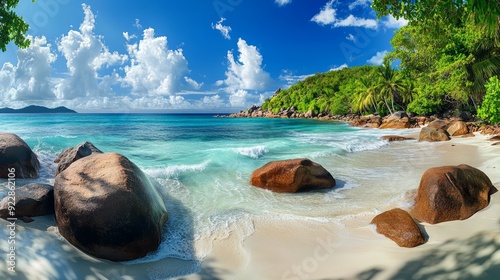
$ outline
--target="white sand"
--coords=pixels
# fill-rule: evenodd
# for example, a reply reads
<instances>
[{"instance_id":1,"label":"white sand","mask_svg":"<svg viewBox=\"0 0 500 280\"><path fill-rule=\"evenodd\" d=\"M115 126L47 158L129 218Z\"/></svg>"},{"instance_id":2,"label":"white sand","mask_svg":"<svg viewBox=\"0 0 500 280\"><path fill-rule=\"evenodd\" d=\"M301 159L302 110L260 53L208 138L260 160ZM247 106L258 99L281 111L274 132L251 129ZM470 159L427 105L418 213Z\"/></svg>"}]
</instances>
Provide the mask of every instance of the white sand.
<instances>
[{"instance_id":1,"label":"white sand","mask_svg":"<svg viewBox=\"0 0 500 280\"><path fill-rule=\"evenodd\" d=\"M16 274L7 273L7 261L0 262L0 279L154 279L161 275L176 275L183 279L388 279L500 279L500 192L493 195L490 206L464 221L454 221L435 225L421 224L429 238L425 244L411 249L398 247L394 242L375 232L369 224L375 213L363 213L335 223L319 219L283 220L258 218L254 220L255 233L247 238L239 230L237 224L232 225L232 233L228 236L197 241L195 249L210 251L199 268L197 262L168 259L146 264L127 265L94 259L80 252L58 236L51 217L35 218L35 222L28 224L18 221L16 231ZM455 138L450 142L429 144L429 148L447 152L445 157L429 158L428 166L468 164L478 168L486 173L496 187L500 189L500 146L491 146L484 135L471 138ZM6 256L8 252L7 237L9 233L6 221L0 220L0 255ZM411 175L416 178L404 178L415 182L414 188L418 187L419 176ZM426 145L423 143L413 144L396 143L392 145ZM392 208L388 207L376 211L384 211ZM199 271L194 274L182 276L195 271Z\"/></svg>"},{"instance_id":2,"label":"white sand","mask_svg":"<svg viewBox=\"0 0 500 280\"><path fill-rule=\"evenodd\" d=\"M244 267L231 265L237 259L232 255L219 252L228 252L230 244L220 242L214 243L214 249L206 258L207 262L202 263L202 272L182 279L280 279L286 280L313 279L500 279L500 191L492 196L490 205L467 220L441 223L436 225L422 224L428 239L424 245L412 249L398 247L394 242L375 232L369 224L374 214L360 214L348 220L344 220L342 225L312 221L255 220L255 234L244 241L246 259ZM500 148L487 141L487 137L478 134L475 138L454 138L452 141L429 145L433 149L444 150L447 157L429 158L429 167L444 165L456 165L464 163L478 168L487 174L495 186L500 189ZM414 178L416 189L420 178ZM206 278L207 271L212 278Z\"/></svg>"}]
</instances>

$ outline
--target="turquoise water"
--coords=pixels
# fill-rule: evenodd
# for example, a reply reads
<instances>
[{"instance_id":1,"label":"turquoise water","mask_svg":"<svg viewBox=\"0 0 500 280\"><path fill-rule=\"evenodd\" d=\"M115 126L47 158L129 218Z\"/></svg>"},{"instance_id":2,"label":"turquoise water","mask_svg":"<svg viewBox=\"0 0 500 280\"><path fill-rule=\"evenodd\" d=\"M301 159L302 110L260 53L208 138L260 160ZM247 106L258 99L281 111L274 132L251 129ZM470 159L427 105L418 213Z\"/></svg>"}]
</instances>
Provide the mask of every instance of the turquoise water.
<instances>
[{"instance_id":1,"label":"turquoise water","mask_svg":"<svg viewBox=\"0 0 500 280\"><path fill-rule=\"evenodd\" d=\"M230 224L237 224L247 237L253 233L253 219L265 218L334 220L368 211L401 199L401 191L393 192L399 185L391 185L382 174L403 172L407 167L404 162L416 154L409 154L403 158L398 156L407 151L404 145L388 150L388 142L380 140L381 135L409 133L405 131L369 130L351 127L343 123L325 122L311 120L214 118L210 115L98 114L62 115L0 115L1 131L15 133L25 140L37 154L42 164L41 176L36 182L53 183L56 165L52 162L62 150L88 140L104 152L116 152L124 155L134 162L155 181L166 202L170 218L165 230L165 239L159 251L139 261L146 262L168 257L195 260L203 259L207 250L196 250L193 246L194 241L227 235ZM333 190L298 194L277 194L252 187L248 184L251 172L270 161L306 157L323 165L336 178L338 186Z\"/></svg>"}]
</instances>

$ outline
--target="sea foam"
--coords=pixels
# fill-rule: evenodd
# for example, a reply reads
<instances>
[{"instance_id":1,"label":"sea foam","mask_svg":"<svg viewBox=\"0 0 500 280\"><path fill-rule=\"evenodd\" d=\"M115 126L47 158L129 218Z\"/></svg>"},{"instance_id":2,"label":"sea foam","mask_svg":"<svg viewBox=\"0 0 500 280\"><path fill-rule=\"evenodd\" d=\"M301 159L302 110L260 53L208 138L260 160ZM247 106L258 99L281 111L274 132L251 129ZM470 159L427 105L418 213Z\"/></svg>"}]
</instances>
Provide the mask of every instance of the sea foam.
<instances>
[{"instance_id":1,"label":"sea foam","mask_svg":"<svg viewBox=\"0 0 500 280\"><path fill-rule=\"evenodd\" d=\"M266 148L265 146L251 146L253 147L235 148L234 151L241 155L256 159L261 157L265 155L265 154L269 152Z\"/></svg>"},{"instance_id":2,"label":"sea foam","mask_svg":"<svg viewBox=\"0 0 500 280\"><path fill-rule=\"evenodd\" d=\"M174 165L165 167L144 169L145 173L155 178L173 178L177 177L181 174L191 172L201 172L206 169L210 162L210 160L208 160L198 164L187 165L181 164L183 165Z\"/></svg>"}]
</instances>

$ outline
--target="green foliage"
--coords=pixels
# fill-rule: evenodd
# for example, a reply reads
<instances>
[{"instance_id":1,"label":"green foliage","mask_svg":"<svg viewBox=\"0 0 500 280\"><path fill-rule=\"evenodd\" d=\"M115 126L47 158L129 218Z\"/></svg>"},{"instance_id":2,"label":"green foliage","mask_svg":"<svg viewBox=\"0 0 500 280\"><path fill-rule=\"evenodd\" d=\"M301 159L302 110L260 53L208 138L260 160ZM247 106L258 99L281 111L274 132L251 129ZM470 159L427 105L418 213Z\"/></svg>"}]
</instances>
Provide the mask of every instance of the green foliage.
<instances>
[{"instance_id":1,"label":"green foliage","mask_svg":"<svg viewBox=\"0 0 500 280\"><path fill-rule=\"evenodd\" d=\"M12 41L20 48L24 48L29 46L30 42L25 36L26 32L27 32L29 27L27 23L12 10L19 4L19 0L5 0L0 2L0 49L5 53L7 44Z\"/></svg>"},{"instance_id":2,"label":"green foliage","mask_svg":"<svg viewBox=\"0 0 500 280\"><path fill-rule=\"evenodd\" d=\"M409 24L396 32L391 42L395 50L387 56L392 59L399 59L402 72L414 82L415 92L420 92L415 100L410 103L409 110L416 113L422 112L433 113L450 110L461 110L465 108L475 108L484 95L485 84L491 76L500 75L500 47L498 43L498 33L491 33L473 20L467 3L457 0L452 6L450 1L443 0L435 1L424 1L388 0L375 0L374 4L380 16L390 12L409 19ZM429 11L423 14L417 11ZM397 3L397 6L386 6Z\"/></svg>"},{"instance_id":3,"label":"green foliage","mask_svg":"<svg viewBox=\"0 0 500 280\"><path fill-rule=\"evenodd\" d=\"M493 124L500 123L500 83L499 78L495 76L490 78L488 83L486 85L486 94L483 101L481 105L478 109L478 115L481 119L486 120Z\"/></svg>"},{"instance_id":4,"label":"green foliage","mask_svg":"<svg viewBox=\"0 0 500 280\"><path fill-rule=\"evenodd\" d=\"M263 104L264 108L277 112L282 108L294 106L302 113L309 110L334 114L357 113L362 114L376 112L382 115L398 110L405 110L419 114L429 114L469 110L474 111L482 99L486 103L480 108L489 120L493 114L493 108L484 109L487 104L494 103L491 96L486 97L485 89L493 92L490 77L500 76L500 0L470 0L466 1L456 0L374 0L371 5L377 12L379 17L391 14L397 18L403 17L409 21L408 25L396 31L392 41L393 51L386 56L384 65L380 67L368 66L349 68L339 71L317 74L302 81L283 91ZM392 68L392 61L399 61L399 69Z\"/></svg>"},{"instance_id":5,"label":"green foliage","mask_svg":"<svg viewBox=\"0 0 500 280\"><path fill-rule=\"evenodd\" d=\"M337 115L346 114L353 111L355 96L359 86L358 81L361 78L367 76L373 76L376 72L377 67L371 66L363 66L361 67L346 68L338 71L332 71L324 73L319 73L293 85L289 89L281 90L279 94L265 101L262 105L263 109L272 111L275 113L279 112L282 108L296 107L298 112L305 112L312 110L318 113L329 113Z\"/></svg>"},{"instance_id":6,"label":"green foliage","mask_svg":"<svg viewBox=\"0 0 500 280\"><path fill-rule=\"evenodd\" d=\"M379 17L385 16L390 14L397 18L405 18L411 22L409 23L418 22L429 27L436 27L438 23L447 22L454 25L461 20L462 15L465 15L467 19L472 19L473 23L484 28L488 33L493 33L498 30L500 11L500 0L425 0L374 0L371 7L377 12Z\"/></svg>"},{"instance_id":7,"label":"green foliage","mask_svg":"<svg viewBox=\"0 0 500 280\"><path fill-rule=\"evenodd\" d=\"M442 100L437 94L433 94L431 90L428 94L425 87L421 92L417 93L416 97L408 106L407 111L421 115L429 115L433 113L442 112Z\"/></svg>"}]
</instances>

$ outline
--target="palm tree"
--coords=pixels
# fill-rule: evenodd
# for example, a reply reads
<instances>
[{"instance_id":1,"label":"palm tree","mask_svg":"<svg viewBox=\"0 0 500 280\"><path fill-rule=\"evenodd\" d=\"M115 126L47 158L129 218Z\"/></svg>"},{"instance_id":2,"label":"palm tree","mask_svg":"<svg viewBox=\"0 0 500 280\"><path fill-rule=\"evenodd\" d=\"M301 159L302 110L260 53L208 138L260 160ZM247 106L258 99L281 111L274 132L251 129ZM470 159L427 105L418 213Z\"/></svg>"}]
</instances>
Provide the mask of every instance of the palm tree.
<instances>
[{"instance_id":1,"label":"palm tree","mask_svg":"<svg viewBox=\"0 0 500 280\"><path fill-rule=\"evenodd\" d=\"M378 69L378 79L376 83L376 90L378 93L378 98L383 101L387 108L392 115L395 110L395 104L402 107L403 102L403 98L402 96L405 92L404 80L402 76L399 72L392 68L389 61L385 61L382 66ZM389 101L392 104L389 107Z\"/></svg>"},{"instance_id":2,"label":"palm tree","mask_svg":"<svg viewBox=\"0 0 500 280\"><path fill-rule=\"evenodd\" d=\"M472 54L474 55L474 59L472 63L465 66L468 74L468 80L472 82L472 94L470 98L474 104L474 105L477 110L477 104L482 98L485 92L485 85L488 81L490 77L500 75L500 30L497 30L496 34L488 40L482 40L473 47Z\"/></svg>"},{"instance_id":3,"label":"palm tree","mask_svg":"<svg viewBox=\"0 0 500 280\"><path fill-rule=\"evenodd\" d=\"M353 102L353 108L356 112L360 112L373 106L374 111L378 113L378 108L376 104L378 102L377 97L377 93L375 85L373 81L373 77L365 76L358 80L358 86L356 89L356 93Z\"/></svg>"}]
</instances>

